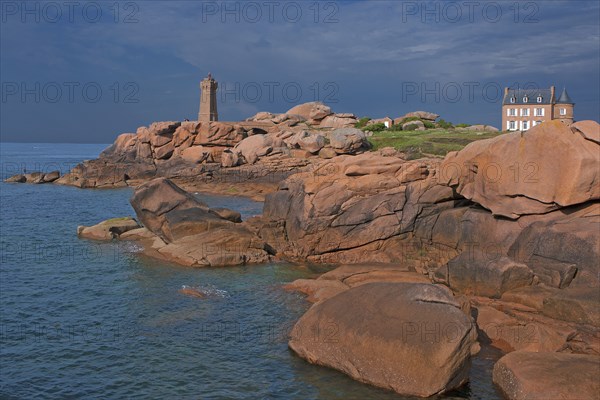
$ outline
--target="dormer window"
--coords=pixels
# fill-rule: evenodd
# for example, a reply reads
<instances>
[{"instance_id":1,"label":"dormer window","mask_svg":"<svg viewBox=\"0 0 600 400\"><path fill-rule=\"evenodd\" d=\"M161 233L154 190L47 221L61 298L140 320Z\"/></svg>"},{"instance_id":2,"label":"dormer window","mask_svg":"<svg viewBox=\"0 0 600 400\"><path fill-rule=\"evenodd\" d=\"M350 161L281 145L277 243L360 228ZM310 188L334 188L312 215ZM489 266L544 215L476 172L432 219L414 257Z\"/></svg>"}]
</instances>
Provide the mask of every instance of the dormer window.
<instances>
[{"instance_id":1,"label":"dormer window","mask_svg":"<svg viewBox=\"0 0 600 400\"><path fill-rule=\"evenodd\" d=\"M537 102L540 103L542 103L542 96L538 96L537 98Z\"/></svg>"},{"instance_id":2,"label":"dormer window","mask_svg":"<svg viewBox=\"0 0 600 400\"><path fill-rule=\"evenodd\" d=\"M528 102L528 98L529 97L525 96L523 98L523 103L527 103Z\"/></svg>"},{"instance_id":3,"label":"dormer window","mask_svg":"<svg viewBox=\"0 0 600 400\"><path fill-rule=\"evenodd\" d=\"M511 97L510 100L511 103L515 103L516 99L515 97Z\"/></svg>"}]
</instances>

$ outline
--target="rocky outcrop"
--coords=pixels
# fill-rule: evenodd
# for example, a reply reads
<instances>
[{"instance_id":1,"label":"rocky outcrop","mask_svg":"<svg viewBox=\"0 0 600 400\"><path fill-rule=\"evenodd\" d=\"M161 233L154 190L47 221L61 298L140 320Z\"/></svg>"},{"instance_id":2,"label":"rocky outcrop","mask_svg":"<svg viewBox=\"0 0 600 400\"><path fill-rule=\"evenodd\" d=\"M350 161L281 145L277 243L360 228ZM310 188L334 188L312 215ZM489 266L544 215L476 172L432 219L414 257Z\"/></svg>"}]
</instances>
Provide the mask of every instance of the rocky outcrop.
<instances>
[{"instance_id":1,"label":"rocky outcrop","mask_svg":"<svg viewBox=\"0 0 600 400\"><path fill-rule=\"evenodd\" d=\"M434 121L438 118L439 118L439 115L431 112L423 111L417 111L413 112L410 112L399 118L397 119L400 121L407 118L415 117L423 120Z\"/></svg>"},{"instance_id":2,"label":"rocky outcrop","mask_svg":"<svg viewBox=\"0 0 600 400\"><path fill-rule=\"evenodd\" d=\"M88 226L79 226L77 229L77 233L79 237L88 239L99 240L110 240L118 238L123 234L130 231L140 228L140 226L136 220L130 217L125 217L121 218L114 218L103 221L95 225L87 227Z\"/></svg>"},{"instance_id":3,"label":"rocky outcrop","mask_svg":"<svg viewBox=\"0 0 600 400\"><path fill-rule=\"evenodd\" d=\"M422 274L409 270L405 265L385 264L351 264L338 267L335 269L322 275L316 279L298 279L284 286L285 289L297 291L308 295L307 300L311 302L317 302L325 300L353 287L369 283L383 282L426 283L430 283L430 280Z\"/></svg>"},{"instance_id":4,"label":"rocky outcrop","mask_svg":"<svg viewBox=\"0 0 600 400\"><path fill-rule=\"evenodd\" d=\"M260 158L265 156L272 152L275 145L273 136L263 135L254 135L249 137L237 144L233 150L233 152L242 156L244 161L251 164L256 163Z\"/></svg>"},{"instance_id":5,"label":"rocky outcrop","mask_svg":"<svg viewBox=\"0 0 600 400\"><path fill-rule=\"evenodd\" d=\"M214 174L221 174L224 179L229 175L218 170L238 167L245 164L253 165L259 162L269 164L271 160L288 159L311 159L318 162L322 151L323 158L330 158L342 154L355 154L368 149L369 143L361 132L342 138L342 143L333 139L338 146L334 148L329 143L329 136L335 128L353 127L357 118L352 114L334 114L328 106L318 101L295 106L283 115L261 112L245 121L235 122L162 121L138 128L136 133L121 133L110 147L103 151L98 159L86 161L78 165L60 179L56 178L57 183L85 188L98 187L102 188L113 187L136 186L153 178L162 177L178 179L195 177L199 182L214 181ZM20 175L9 179L13 182L30 181Z\"/></svg>"},{"instance_id":6,"label":"rocky outcrop","mask_svg":"<svg viewBox=\"0 0 600 400\"><path fill-rule=\"evenodd\" d=\"M442 173L440 177L444 182L456 189L458 193L490 210L495 215L516 219L522 215L546 213L561 208L600 199L600 162L598 155L600 148L598 143L590 140L577 129L573 129L558 121L547 121L522 134L517 132L507 134L491 139L473 142L459 152L449 153L441 167Z\"/></svg>"},{"instance_id":7,"label":"rocky outcrop","mask_svg":"<svg viewBox=\"0 0 600 400\"><path fill-rule=\"evenodd\" d=\"M500 298L504 292L517 288L532 285L534 274L528 266L522 263L518 263L506 256L494 257L490 260L488 254L484 254L480 251L472 252L465 251L448 262L446 266L436 270L436 275L443 271L448 276L436 280L448 284L452 289L462 293L495 298Z\"/></svg>"},{"instance_id":8,"label":"rocky outcrop","mask_svg":"<svg viewBox=\"0 0 600 400\"><path fill-rule=\"evenodd\" d=\"M354 127L357 122L358 122L358 118L353 114L344 113L338 114L330 115L326 117L320 122L319 127L322 128L333 128L333 129Z\"/></svg>"},{"instance_id":9,"label":"rocky outcrop","mask_svg":"<svg viewBox=\"0 0 600 400\"><path fill-rule=\"evenodd\" d=\"M166 178L158 178L138 187L131 198L131 204L143 225L167 243L172 242L183 237L219 227L230 225L232 221L223 217L228 212L211 210L206 204L198 200Z\"/></svg>"},{"instance_id":10,"label":"rocky outcrop","mask_svg":"<svg viewBox=\"0 0 600 400\"><path fill-rule=\"evenodd\" d=\"M290 348L307 361L339 370L359 381L395 391L403 395L430 396L457 388L467 381L471 354L477 350L475 328L470 318L462 312L459 305L447 289L431 284L396 283L368 283L348 290L314 305L294 326L289 343ZM348 306L352 304L352 312L348 312Z\"/></svg>"},{"instance_id":11,"label":"rocky outcrop","mask_svg":"<svg viewBox=\"0 0 600 400\"><path fill-rule=\"evenodd\" d=\"M47 173L39 172L35 172L22 174L18 174L10 177L4 180L4 182L11 183L31 183L35 184L52 183L60 178L60 171L52 171Z\"/></svg>"},{"instance_id":12,"label":"rocky outcrop","mask_svg":"<svg viewBox=\"0 0 600 400\"><path fill-rule=\"evenodd\" d=\"M267 196L263 213L264 222L258 234L283 258L303 261L341 263L400 263L438 283L443 283L459 293L501 299L505 295L525 288L554 288L559 291L538 291L543 294L535 311L553 319L600 327L600 315L593 309L600 304L600 268L596 260L600 258L600 242L597 228L600 223L600 205L593 196L581 196L582 203L559 208L541 215L522 215L516 220L496 215L460 193L467 185L452 185L447 179L448 159L466 159L475 151L469 147L441 162L435 159L404 160L400 154L386 151L372 152L351 157L341 156L325 161L309 172L295 174L281 184L278 191ZM511 134L475 143L476 153L489 153L486 147L500 148L513 142ZM586 183L589 192L597 171L575 171L575 182L580 176ZM537 126L525 134L535 136L548 131L552 124ZM483 192L486 196L506 192L501 184ZM533 146L527 154L531 159L544 158L538 153L544 149ZM576 133L561 124L556 126L559 132L569 135ZM580 138L592 145L598 145L577 133L574 146ZM571 181L572 188L586 185ZM554 158L560 170L561 158ZM548 137L553 138L557 133L550 132ZM595 164L600 152L595 152ZM527 295L517 301L527 301Z\"/></svg>"},{"instance_id":13,"label":"rocky outcrop","mask_svg":"<svg viewBox=\"0 0 600 400\"><path fill-rule=\"evenodd\" d=\"M215 266L260 263L276 258L291 261L347 264L314 280L295 280L286 288L303 291L314 304L294 329L289 346L306 360L338 369L356 379L408 395L429 396L455 388L466 381L476 322L480 341L510 351L558 352L599 355L600 299L600 260L598 179L600 156L594 123L581 122L568 127L559 123L544 123L523 134L508 134L474 143L444 159L408 160L392 148L367 153L363 133L353 128L311 130L306 115L314 122L322 106L311 106L292 115L255 115L280 130L256 130L231 147L197 145L221 152L217 169L203 163L190 170L169 159L155 160L151 166L156 171L196 174L201 169L214 180L246 170L252 177L286 170L272 179L279 183L278 189L267 196L262 217L243 222L233 210L212 209L167 179L157 179L137 188L131 202L145 228L122 233L120 239L141 240L148 254L190 266ZM195 126L166 124L153 128L157 137L147 142L152 152L171 143L175 148L171 157L178 157L180 146L193 145ZM427 341L430 325L445 327L460 320L462 329L454 330L456 341ZM220 128L212 134L228 143L236 129ZM521 173L532 164L540 181L528 185L531 175ZM507 178L504 169L516 163L519 179ZM116 146L128 150L133 136L120 137ZM501 173L492 181L491 168L498 167ZM110 180L100 172L97 182ZM132 180L127 172L119 181ZM322 117L321 124L335 114Z\"/></svg>"},{"instance_id":14,"label":"rocky outcrop","mask_svg":"<svg viewBox=\"0 0 600 400\"><path fill-rule=\"evenodd\" d=\"M212 209L189 193L183 190L166 178L157 178L138 187L131 198L131 203L139 219L146 228L156 236L147 247L155 251L157 255L181 264L191 266L222 266L266 262L270 257L265 243L257 237L252 228L241 222L240 213L223 208Z\"/></svg>"},{"instance_id":15,"label":"rocky outcrop","mask_svg":"<svg viewBox=\"0 0 600 400\"><path fill-rule=\"evenodd\" d=\"M485 125L478 124L474 125L471 125L464 128L464 129L468 131L485 132L497 132L500 130L499 129L495 127L490 125Z\"/></svg>"},{"instance_id":16,"label":"rocky outcrop","mask_svg":"<svg viewBox=\"0 0 600 400\"><path fill-rule=\"evenodd\" d=\"M332 109L321 102L309 102L293 107L285 113L289 116L294 115L299 116L304 119L312 123L318 123L326 117L333 114Z\"/></svg>"},{"instance_id":17,"label":"rocky outcrop","mask_svg":"<svg viewBox=\"0 0 600 400\"><path fill-rule=\"evenodd\" d=\"M406 122L402 124L402 130L425 130L425 126L423 122L419 120L416 120L412 121Z\"/></svg>"},{"instance_id":18,"label":"rocky outcrop","mask_svg":"<svg viewBox=\"0 0 600 400\"><path fill-rule=\"evenodd\" d=\"M332 131L328 136L331 146L337 154L355 154L362 150L366 150L369 148L369 144L363 131L355 128L342 128Z\"/></svg>"},{"instance_id":19,"label":"rocky outcrop","mask_svg":"<svg viewBox=\"0 0 600 400\"><path fill-rule=\"evenodd\" d=\"M590 140L599 144L600 144L600 125L596 121L588 120L579 121L571 125L570 127L573 131L577 132L582 135L585 139Z\"/></svg>"},{"instance_id":20,"label":"rocky outcrop","mask_svg":"<svg viewBox=\"0 0 600 400\"><path fill-rule=\"evenodd\" d=\"M507 399L513 400L582 399L596 399L600 391L600 357L587 355L558 353L535 353L518 351L507 354L498 361L494 367L493 374L494 383L499 386Z\"/></svg>"}]
</instances>

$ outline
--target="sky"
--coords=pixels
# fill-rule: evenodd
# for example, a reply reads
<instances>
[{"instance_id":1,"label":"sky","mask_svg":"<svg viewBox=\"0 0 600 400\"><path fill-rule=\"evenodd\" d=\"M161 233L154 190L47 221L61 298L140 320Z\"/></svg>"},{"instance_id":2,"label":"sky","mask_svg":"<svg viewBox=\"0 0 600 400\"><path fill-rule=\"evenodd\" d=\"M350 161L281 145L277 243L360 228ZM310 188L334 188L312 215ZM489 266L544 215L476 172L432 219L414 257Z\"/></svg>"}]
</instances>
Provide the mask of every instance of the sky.
<instances>
[{"instance_id":1,"label":"sky","mask_svg":"<svg viewBox=\"0 0 600 400\"><path fill-rule=\"evenodd\" d=\"M566 87L575 104L575 118L600 120L600 6L598 1L372 1L160 1L1 1L0 6L0 80L2 85L0 117L0 141L12 142L111 143L119 133L132 132L155 121L197 119L200 93L199 82L210 72L219 83L218 108L220 121L243 120L260 111L284 112L297 104L309 101L323 101L336 112L348 112L373 118L398 117L415 110L431 111L454 123L500 125L503 87Z\"/></svg>"}]
</instances>

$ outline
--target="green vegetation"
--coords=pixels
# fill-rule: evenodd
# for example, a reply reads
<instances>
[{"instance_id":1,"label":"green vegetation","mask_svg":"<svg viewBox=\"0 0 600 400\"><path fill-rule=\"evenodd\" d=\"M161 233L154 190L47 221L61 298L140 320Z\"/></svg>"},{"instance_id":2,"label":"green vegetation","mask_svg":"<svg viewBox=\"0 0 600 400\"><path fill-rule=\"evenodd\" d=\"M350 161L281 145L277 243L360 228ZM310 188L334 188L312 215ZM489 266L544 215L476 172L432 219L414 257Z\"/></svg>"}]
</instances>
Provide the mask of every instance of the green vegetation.
<instances>
[{"instance_id":1,"label":"green vegetation","mask_svg":"<svg viewBox=\"0 0 600 400\"><path fill-rule=\"evenodd\" d=\"M372 118L367 117L363 117L362 119L361 117L355 125L355 127L361 129L359 128L364 128L366 125L371 119Z\"/></svg>"},{"instance_id":2,"label":"green vegetation","mask_svg":"<svg viewBox=\"0 0 600 400\"><path fill-rule=\"evenodd\" d=\"M439 119L437 123L439 127L444 129L448 129L453 127L452 123L448 122L443 119Z\"/></svg>"},{"instance_id":3,"label":"green vegetation","mask_svg":"<svg viewBox=\"0 0 600 400\"><path fill-rule=\"evenodd\" d=\"M419 125L417 124L407 124L403 129L403 131L414 131L419 128Z\"/></svg>"},{"instance_id":4,"label":"green vegetation","mask_svg":"<svg viewBox=\"0 0 600 400\"><path fill-rule=\"evenodd\" d=\"M445 156L448 152L460 150L470 143L477 140L492 138L502 134L499 132L476 132L463 129L448 129L438 128L421 131L398 131L388 130L374 133L369 140L375 150L385 147L393 147L406 153L409 159L414 159L426 156L437 156L441 157Z\"/></svg>"},{"instance_id":5,"label":"green vegetation","mask_svg":"<svg viewBox=\"0 0 600 400\"><path fill-rule=\"evenodd\" d=\"M411 117L407 117L402 119L397 125L401 126L406 123L412 121L420 121L420 118L415 116Z\"/></svg>"},{"instance_id":6,"label":"green vegetation","mask_svg":"<svg viewBox=\"0 0 600 400\"><path fill-rule=\"evenodd\" d=\"M365 127L365 131L366 130L373 132L378 132L386 130L386 127L384 123L375 123L377 124L372 124Z\"/></svg>"},{"instance_id":7,"label":"green vegetation","mask_svg":"<svg viewBox=\"0 0 600 400\"><path fill-rule=\"evenodd\" d=\"M461 124L456 124L455 127L458 128L465 128L470 126L469 124L463 123L459 123Z\"/></svg>"},{"instance_id":8,"label":"green vegetation","mask_svg":"<svg viewBox=\"0 0 600 400\"><path fill-rule=\"evenodd\" d=\"M389 131L402 131L402 125L400 124L393 124L390 128L386 129Z\"/></svg>"}]
</instances>

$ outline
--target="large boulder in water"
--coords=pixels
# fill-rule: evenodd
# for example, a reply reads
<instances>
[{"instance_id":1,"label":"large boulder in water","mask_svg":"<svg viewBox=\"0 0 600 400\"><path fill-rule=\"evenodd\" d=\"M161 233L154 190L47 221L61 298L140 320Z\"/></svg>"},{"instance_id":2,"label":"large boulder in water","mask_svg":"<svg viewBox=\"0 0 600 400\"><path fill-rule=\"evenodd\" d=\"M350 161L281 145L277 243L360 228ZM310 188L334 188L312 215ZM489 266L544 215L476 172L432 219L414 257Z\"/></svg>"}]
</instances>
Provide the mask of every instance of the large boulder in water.
<instances>
[{"instance_id":1,"label":"large boulder in water","mask_svg":"<svg viewBox=\"0 0 600 400\"><path fill-rule=\"evenodd\" d=\"M266 244L256 236L253 230L241 222L240 213L223 208L210 209L207 205L192 196L166 178L157 178L137 188L130 201L140 220L148 230L158 236L152 246L153 250L170 260L184 265L197 267L239 265L253 263L267 262L270 258Z\"/></svg>"},{"instance_id":2,"label":"large boulder in water","mask_svg":"<svg viewBox=\"0 0 600 400\"><path fill-rule=\"evenodd\" d=\"M516 132L502 135L492 139L473 142L459 152L448 154L440 169L440 178L443 182L455 187L458 193L490 210L495 215L516 219L522 215L531 214L541 214L560 208L600 199L600 144L593 140L593 133L582 133L580 129L571 128L559 121L547 121L523 133ZM594 131L589 125L599 125L592 121L585 124L579 123L582 130L589 132Z\"/></svg>"},{"instance_id":3,"label":"large boulder in water","mask_svg":"<svg viewBox=\"0 0 600 400\"><path fill-rule=\"evenodd\" d=\"M521 351L508 353L495 364L493 371L493 380L500 388L508 400L533 400L566 399L578 400L583 399L598 399L600 391L600 357L591 355L560 353L537 353Z\"/></svg>"},{"instance_id":4,"label":"large boulder in water","mask_svg":"<svg viewBox=\"0 0 600 400\"><path fill-rule=\"evenodd\" d=\"M180 188L167 178L157 178L138 187L135 191L130 201L138 217L144 226L168 243L179 239L183 237L192 235L212 229L234 224L212 210L204 203L195 198L189 193Z\"/></svg>"},{"instance_id":5,"label":"large boulder in water","mask_svg":"<svg viewBox=\"0 0 600 400\"><path fill-rule=\"evenodd\" d=\"M290 348L309 362L326 366L339 370L359 381L395 391L403 395L432 396L458 387L468 380L471 353L477 348L475 327L470 317L464 314L448 289L436 285L415 283L369 283L345 291L315 305L298 321L291 333Z\"/></svg>"}]
</instances>

